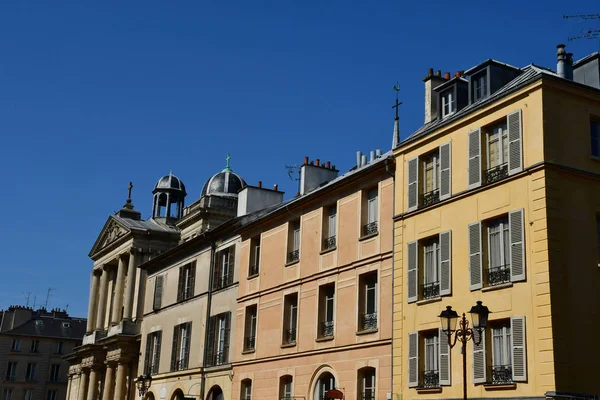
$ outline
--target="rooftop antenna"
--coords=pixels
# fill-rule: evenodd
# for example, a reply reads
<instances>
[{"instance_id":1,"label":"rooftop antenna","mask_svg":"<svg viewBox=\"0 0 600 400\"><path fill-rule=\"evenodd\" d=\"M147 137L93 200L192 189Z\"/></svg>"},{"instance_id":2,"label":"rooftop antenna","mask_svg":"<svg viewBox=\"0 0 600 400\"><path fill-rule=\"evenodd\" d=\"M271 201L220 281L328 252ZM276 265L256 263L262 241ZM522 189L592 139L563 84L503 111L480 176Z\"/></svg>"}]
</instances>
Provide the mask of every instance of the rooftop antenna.
<instances>
[{"instance_id":1,"label":"rooftop antenna","mask_svg":"<svg viewBox=\"0 0 600 400\"><path fill-rule=\"evenodd\" d=\"M26 294L26 307L29 307L29 303L31 294L31 292L24 292L21 294Z\"/></svg>"},{"instance_id":2,"label":"rooftop antenna","mask_svg":"<svg viewBox=\"0 0 600 400\"><path fill-rule=\"evenodd\" d=\"M34 295L33 307L32 307L35 311L36 303L36 295Z\"/></svg>"},{"instance_id":3,"label":"rooftop antenna","mask_svg":"<svg viewBox=\"0 0 600 400\"><path fill-rule=\"evenodd\" d=\"M66 304L65 312L67 312L69 307L69 304Z\"/></svg>"},{"instance_id":4,"label":"rooftop antenna","mask_svg":"<svg viewBox=\"0 0 600 400\"><path fill-rule=\"evenodd\" d=\"M577 36L569 37L567 41L572 41L582 39L600 39L600 29L585 28L580 31L580 34ZM584 20L600 20L600 14L579 14L575 15L563 15L563 19Z\"/></svg>"},{"instance_id":5,"label":"rooftop antenna","mask_svg":"<svg viewBox=\"0 0 600 400\"><path fill-rule=\"evenodd\" d=\"M52 288L48 288L44 307L47 311L48 303L51 291L55 291L57 289Z\"/></svg>"},{"instance_id":6,"label":"rooftop antenna","mask_svg":"<svg viewBox=\"0 0 600 400\"><path fill-rule=\"evenodd\" d=\"M301 194L300 193L300 177L301 165L296 164L294 165L285 165L285 167L288 173L288 175L290 179L298 182L297 195Z\"/></svg>"}]
</instances>

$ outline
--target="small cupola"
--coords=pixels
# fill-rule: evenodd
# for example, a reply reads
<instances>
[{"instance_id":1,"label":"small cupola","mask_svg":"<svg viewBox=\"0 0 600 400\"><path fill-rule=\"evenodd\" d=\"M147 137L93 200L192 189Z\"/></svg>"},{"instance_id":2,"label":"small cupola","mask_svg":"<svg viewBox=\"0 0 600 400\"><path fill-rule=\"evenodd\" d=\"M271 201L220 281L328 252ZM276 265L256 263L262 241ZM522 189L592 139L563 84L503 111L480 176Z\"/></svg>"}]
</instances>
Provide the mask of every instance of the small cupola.
<instances>
[{"instance_id":1,"label":"small cupola","mask_svg":"<svg viewBox=\"0 0 600 400\"><path fill-rule=\"evenodd\" d=\"M161 178L160 178L152 192L154 196L152 217L155 219L163 218L167 223L170 220L176 220L182 217L184 205L184 201L187 194L184 183L178 178L171 173Z\"/></svg>"}]
</instances>

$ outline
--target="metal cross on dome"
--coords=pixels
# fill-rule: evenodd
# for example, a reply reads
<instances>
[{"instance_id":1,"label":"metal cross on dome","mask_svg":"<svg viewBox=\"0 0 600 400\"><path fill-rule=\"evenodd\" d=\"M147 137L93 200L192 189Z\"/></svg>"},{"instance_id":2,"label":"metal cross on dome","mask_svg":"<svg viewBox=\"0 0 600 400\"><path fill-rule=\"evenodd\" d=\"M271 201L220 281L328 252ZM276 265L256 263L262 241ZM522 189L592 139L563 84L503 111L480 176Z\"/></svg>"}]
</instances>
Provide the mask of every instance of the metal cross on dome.
<instances>
[{"instance_id":1,"label":"metal cross on dome","mask_svg":"<svg viewBox=\"0 0 600 400\"><path fill-rule=\"evenodd\" d=\"M398 111L399 107L402 103L403 102L399 102L399 96L400 86L398 82L393 86L393 90L396 91L396 102L394 106L391 107L394 108L396 113L395 118L397 119L399 118Z\"/></svg>"},{"instance_id":2,"label":"metal cross on dome","mask_svg":"<svg viewBox=\"0 0 600 400\"><path fill-rule=\"evenodd\" d=\"M221 172L231 172L230 163L231 157L229 153L228 152L226 159L226 166L224 170Z\"/></svg>"}]
</instances>

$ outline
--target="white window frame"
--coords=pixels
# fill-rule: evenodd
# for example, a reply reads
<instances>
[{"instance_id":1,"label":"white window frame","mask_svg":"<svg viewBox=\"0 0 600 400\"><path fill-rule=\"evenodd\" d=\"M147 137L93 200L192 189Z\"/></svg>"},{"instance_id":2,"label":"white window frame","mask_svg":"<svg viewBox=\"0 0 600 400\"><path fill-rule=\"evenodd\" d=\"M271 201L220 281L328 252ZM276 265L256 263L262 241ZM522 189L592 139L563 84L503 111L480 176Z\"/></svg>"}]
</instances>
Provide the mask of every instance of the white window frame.
<instances>
[{"instance_id":1,"label":"white window frame","mask_svg":"<svg viewBox=\"0 0 600 400\"><path fill-rule=\"evenodd\" d=\"M300 228L298 225L298 228L294 229L293 234L293 251L298 251L300 246Z\"/></svg>"},{"instance_id":2,"label":"white window frame","mask_svg":"<svg viewBox=\"0 0 600 400\"><path fill-rule=\"evenodd\" d=\"M324 303L325 311L324 309L325 318L324 322L334 322L335 316L335 289L334 289L331 294L326 293L324 299ZM331 319L328 318L329 314L331 314Z\"/></svg>"},{"instance_id":3,"label":"white window frame","mask_svg":"<svg viewBox=\"0 0 600 400\"><path fill-rule=\"evenodd\" d=\"M474 79L473 96L474 101L477 101L487 96L488 87L487 86L487 72L483 72L476 75ZM478 96L478 92L482 92L479 94Z\"/></svg>"},{"instance_id":4,"label":"white window frame","mask_svg":"<svg viewBox=\"0 0 600 400\"><path fill-rule=\"evenodd\" d=\"M9 361L7 365L6 377L8 381L13 381L16 379L16 375L17 363L16 361Z\"/></svg>"},{"instance_id":5,"label":"white window frame","mask_svg":"<svg viewBox=\"0 0 600 400\"><path fill-rule=\"evenodd\" d=\"M13 338L11 349L13 351L20 351L20 339L15 338L14 340Z\"/></svg>"},{"instance_id":6,"label":"white window frame","mask_svg":"<svg viewBox=\"0 0 600 400\"><path fill-rule=\"evenodd\" d=\"M248 379L247 380L243 380L242 385L242 392L243 390L242 396L242 400L251 400L252 396L252 381Z\"/></svg>"},{"instance_id":7,"label":"white window frame","mask_svg":"<svg viewBox=\"0 0 600 400\"><path fill-rule=\"evenodd\" d=\"M35 380L36 371L37 367L37 363L29 362L28 361L26 369L26 373L25 380L27 381L31 381Z\"/></svg>"},{"instance_id":8,"label":"white window frame","mask_svg":"<svg viewBox=\"0 0 600 400\"><path fill-rule=\"evenodd\" d=\"M33 400L33 390L31 389L25 389L24 392L24 400Z\"/></svg>"},{"instance_id":9,"label":"white window frame","mask_svg":"<svg viewBox=\"0 0 600 400\"><path fill-rule=\"evenodd\" d=\"M372 189L367 192L367 223L371 223L378 222L378 188L376 187Z\"/></svg>"},{"instance_id":10,"label":"white window frame","mask_svg":"<svg viewBox=\"0 0 600 400\"><path fill-rule=\"evenodd\" d=\"M328 228L328 238L330 238L335 237L337 233L336 229L337 217L337 208L334 204L333 206L329 207Z\"/></svg>"},{"instance_id":11,"label":"white window frame","mask_svg":"<svg viewBox=\"0 0 600 400\"><path fill-rule=\"evenodd\" d=\"M3 400L12 400L13 396L13 388L5 388L3 391Z\"/></svg>"},{"instance_id":12,"label":"white window frame","mask_svg":"<svg viewBox=\"0 0 600 400\"><path fill-rule=\"evenodd\" d=\"M153 332L150 337L152 341L151 346L152 349L151 353L150 362L150 368L151 374L157 373L158 372L159 364L158 366L159 358L159 349L158 332Z\"/></svg>"},{"instance_id":13,"label":"white window frame","mask_svg":"<svg viewBox=\"0 0 600 400\"><path fill-rule=\"evenodd\" d=\"M225 340L226 323L225 318L224 316L220 316L218 319L218 325L217 346L217 353L223 353L226 345ZM226 361L225 360L221 360L221 364L222 364Z\"/></svg>"},{"instance_id":14,"label":"white window frame","mask_svg":"<svg viewBox=\"0 0 600 400\"><path fill-rule=\"evenodd\" d=\"M451 115L455 113L455 109L454 105L455 103L454 94L452 89L451 89L444 92L442 94L442 118L444 118ZM448 108L448 111L446 111L446 108Z\"/></svg>"},{"instance_id":15,"label":"white window frame","mask_svg":"<svg viewBox=\"0 0 600 400\"><path fill-rule=\"evenodd\" d=\"M31 352L37 353L38 352L39 344L39 340L32 340L31 345Z\"/></svg>"},{"instance_id":16,"label":"white window frame","mask_svg":"<svg viewBox=\"0 0 600 400\"><path fill-rule=\"evenodd\" d=\"M373 303L372 307L373 309L372 313L377 313L377 286L378 281L370 276L366 276L365 279L366 282L364 284L365 295L364 314L372 314L368 312L369 310L369 294L372 290L373 294Z\"/></svg>"},{"instance_id":17,"label":"white window frame","mask_svg":"<svg viewBox=\"0 0 600 400\"><path fill-rule=\"evenodd\" d=\"M500 326L492 327L491 330L492 339L491 343L492 351L492 366L512 366L512 332L509 320ZM502 354L497 354L499 349L496 349L496 340L497 336L501 338L502 348ZM497 362L500 358L503 362Z\"/></svg>"},{"instance_id":18,"label":"white window frame","mask_svg":"<svg viewBox=\"0 0 600 400\"><path fill-rule=\"evenodd\" d=\"M487 260L487 265L488 271L490 268L507 267L510 269L510 259L506 260L506 250L510 245L510 239L508 236L508 242L505 241L505 232L509 232L509 222L507 217L502 217L490 221L486 224L487 236L488 255ZM500 250L500 265L492 265L491 237L491 229L496 226L499 228Z\"/></svg>"},{"instance_id":19,"label":"white window frame","mask_svg":"<svg viewBox=\"0 0 600 400\"><path fill-rule=\"evenodd\" d=\"M229 274L229 264L230 254L229 249L221 250L224 252L223 253L221 257L221 268L220 273L221 283L225 282L225 278L228 278Z\"/></svg>"},{"instance_id":20,"label":"white window frame","mask_svg":"<svg viewBox=\"0 0 600 400\"><path fill-rule=\"evenodd\" d=\"M439 189L440 183L440 162L439 151L432 152L428 155L424 156L422 165L423 169L422 173L423 179L423 193L427 193L432 192ZM432 164L431 165L433 180L433 186L430 191L426 186L427 184L427 178L428 164Z\"/></svg>"},{"instance_id":21,"label":"white window frame","mask_svg":"<svg viewBox=\"0 0 600 400\"><path fill-rule=\"evenodd\" d=\"M60 341L56 343L56 354L62 354L63 350L63 343L64 342Z\"/></svg>"},{"instance_id":22,"label":"white window frame","mask_svg":"<svg viewBox=\"0 0 600 400\"><path fill-rule=\"evenodd\" d=\"M368 390L374 398L376 391L376 372L374 368L369 368L362 372L361 387L361 392L365 394ZM370 377L370 383L367 382Z\"/></svg>"},{"instance_id":23,"label":"white window frame","mask_svg":"<svg viewBox=\"0 0 600 400\"><path fill-rule=\"evenodd\" d=\"M508 159L505 159L504 152L505 146L508 154L508 129L506 121L498 124L494 124L486 133L486 161L487 169L494 168L509 162ZM498 162L493 168L491 165L490 150L491 138L493 134L497 134L496 144L498 157Z\"/></svg>"},{"instance_id":24,"label":"white window frame","mask_svg":"<svg viewBox=\"0 0 600 400\"><path fill-rule=\"evenodd\" d=\"M424 350L424 371L439 371L439 336L437 332L429 334L423 334ZM430 364L430 357L433 361L433 365ZM429 353L433 351L433 356Z\"/></svg>"},{"instance_id":25,"label":"white window frame","mask_svg":"<svg viewBox=\"0 0 600 400\"><path fill-rule=\"evenodd\" d=\"M51 364L50 381L52 382L56 382L59 380L60 364Z\"/></svg>"},{"instance_id":26,"label":"white window frame","mask_svg":"<svg viewBox=\"0 0 600 400\"><path fill-rule=\"evenodd\" d=\"M286 399L291 398L292 398L293 394L293 377L289 375L287 376L289 378L283 381L282 393L282 397Z\"/></svg>"},{"instance_id":27,"label":"white window frame","mask_svg":"<svg viewBox=\"0 0 600 400\"><path fill-rule=\"evenodd\" d=\"M323 377L319 377L315 389L315 400L321 400L329 390L335 389L336 385L335 378L332 373L328 373L332 376L328 380Z\"/></svg>"}]
</instances>

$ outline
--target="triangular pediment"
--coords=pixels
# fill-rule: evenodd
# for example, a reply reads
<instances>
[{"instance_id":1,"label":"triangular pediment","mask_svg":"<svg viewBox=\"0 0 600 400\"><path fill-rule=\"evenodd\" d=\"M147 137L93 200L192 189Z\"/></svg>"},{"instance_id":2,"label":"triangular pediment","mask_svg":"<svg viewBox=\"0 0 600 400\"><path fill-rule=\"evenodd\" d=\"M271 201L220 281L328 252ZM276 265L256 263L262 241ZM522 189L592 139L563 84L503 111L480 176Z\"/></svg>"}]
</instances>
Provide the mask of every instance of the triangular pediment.
<instances>
[{"instance_id":1,"label":"triangular pediment","mask_svg":"<svg viewBox=\"0 0 600 400\"><path fill-rule=\"evenodd\" d=\"M90 257L102 250L108 247L112 244L128 234L132 231L122 224L115 218L112 216L110 216L105 224L98 237L89 254Z\"/></svg>"}]
</instances>

